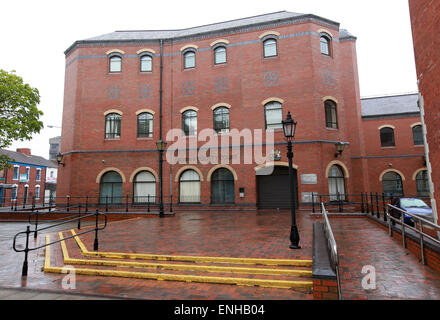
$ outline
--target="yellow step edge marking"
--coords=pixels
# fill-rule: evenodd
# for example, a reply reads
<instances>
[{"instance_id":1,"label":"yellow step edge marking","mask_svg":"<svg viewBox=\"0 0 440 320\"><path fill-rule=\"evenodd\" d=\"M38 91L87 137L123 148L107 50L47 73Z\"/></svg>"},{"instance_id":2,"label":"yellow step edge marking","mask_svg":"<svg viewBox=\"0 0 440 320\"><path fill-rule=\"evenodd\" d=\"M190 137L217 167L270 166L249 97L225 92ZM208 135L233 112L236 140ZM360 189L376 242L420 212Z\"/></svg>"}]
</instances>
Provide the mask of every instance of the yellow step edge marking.
<instances>
[{"instance_id":1,"label":"yellow step edge marking","mask_svg":"<svg viewBox=\"0 0 440 320\"><path fill-rule=\"evenodd\" d=\"M295 276L312 277L312 271L306 270L273 269L257 268L227 267L191 265L167 264L146 263L140 262L122 261L100 260L77 259L69 258L68 252L64 240L61 244L65 264L76 265L90 265L111 266L130 267L163 270L186 270L207 272L252 274L273 275L286 275ZM60 239L63 240L62 232L59 232Z\"/></svg>"},{"instance_id":2,"label":"yellow step edge marking","mask_svg":"<svg viewBox=\"0 0 440 320\"><path fill-rule=\"evenodd\" d=\"M313 288L313 281L296 281L274 280L255 279L237 278L208 277L204 277L189 275L157 274L152 273L134 272L107 270L102 270L79 268L75 268L75 274L83 275L104 276L131 278L157 280L179 281L190 282L205 283L228 284L247 286L274 287L275 288ZM50 246L46 246L44 271L50 273L63 273L63 267L54 267L50 266ZM49 244L49 236L46 236L46 244Z\"/></svg>"},{"instance_id":3,"label":"yellow step edge marking","mask_svg":"<svg viewBox=\"0 0 440 320\"><path fill-rule=\"evenodd\" d=\"M45 251L45 259L43 271L45 271L50 268L50 246L46 246ZM50 243L50 236L48 235L46 235L46 244Z\"/></svg>"},{"instance_id":4,"label":"yellow step edge marking","mask_svg":"<svg viewBox=\"0 0 440 320\"><path fill-rule=\"evenodd\" d=\"M119 259L132 259L151 260L174 261L210 262L217 263L249 264L262 265L285 266L312 266L312 260L302 260L280 259L243 258L219 257L187 256L160 255L129 253L107 252L102 252L88 251L77 235L75 239L81 250L82 254L86 256L114 258ZM71 231L74 236L77 233L72 229Z\"/></svg>"}]
</instances>

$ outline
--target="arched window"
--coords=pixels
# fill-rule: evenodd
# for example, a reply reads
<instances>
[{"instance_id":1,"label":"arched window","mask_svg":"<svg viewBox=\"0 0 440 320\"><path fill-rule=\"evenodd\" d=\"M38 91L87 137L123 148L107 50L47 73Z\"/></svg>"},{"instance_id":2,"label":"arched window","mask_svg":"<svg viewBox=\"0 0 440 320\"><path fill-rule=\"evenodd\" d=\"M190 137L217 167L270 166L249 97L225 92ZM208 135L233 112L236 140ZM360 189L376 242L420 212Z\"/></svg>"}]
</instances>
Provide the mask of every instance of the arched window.
<instances>
[{"instance_id":1,"label":"arched window","mask_svg":"<svg viewBox=\"0 0 440 320\"><path fill-rule=\"evenodd\" d=\"M105 120L105 138L108 139L119 139L121 134L121 115L120 115L116 113L111 113L106 115Z\"/></svg>"},{"instance_id":2,"label":"arched window","mask_svg":"<svg viewBox=\"0 0 440 320\"><path fill-rule=\"evenodd\" d=\"M338 129L337 112L337 108L336 104L332 101L328 100L324 102L325 109L326 127L329 128Z\"/></svg>"},{"instance_id":3,"label":"arched window","mask_svg":"<svg viewBox=\"0 0 440 320\"><path fill-rule=\"evenodd\" d=\"M403 185L401 176L397 173L393 171L391 171L384 174L382 180L383 192L384 192L386 196L392 196L394 197L403 196Z\"/></svg>"},{"instance_id":4,"label":"arched window","mask_svg":"<svg viewBox=\"0 0 440 320\"><path fill-rule=\"evenodd\" d=\"M338 165L333 165L330 169L328 179L329 187L330 201L346 200L345 199L345 179L344 174L342 168Z\"/></svg>"},{"instance_id":5,"label":"arched window","mask_svg":"<svg viewBox=\"0 0 440 320\"><path fill-rule=\"evenodd\" d=\"M152 57L149 55L142 55L140 58L140 71L143 72L151 72L152 70Z\"/></svg>"},{"instance_id":6,"label":"arched window","mask_svg":"<svg viewBox=\"0 0 440 320\"><path fill-rule=\"evenodd\" d=\"M219 107L214 110L214 128L215 132L220 133L222 132L225 133L229 132L230 128L230 122L229 109L225 107Z\"/></svg>"},{"instance_id":7,"label":"arched window","mask_svg":"<svg viewBox=\"0 0 440 320\"><path fill-rule=\"evenodd\" d=\"M264 57L266 58L267 57L277 56L277 42L275 39L271 38L264 41L263 44Z\"/></svg>"},{"instance_id":8,"label":"arched window","mask_svg":"<svg viewBox=\"0 0 440 320\"><path fill-rule=\"evenodd\" d=\"M414 145L422 145L424 144L423 137L422 127L421 125L417 125L412 128L413 136Z\"/></svg>"},{"instance_id":9,"label":"arched window","mask_svg":"<svg viewBox=\"0 0 440 320\"><path fill-rule=\"evenodd\" d=\"M184 53L184 69L193 68L195 67L195 52L193 51L188 51Z\"/></svg>"},{"instance_id":10,"label":"arched window","mask_svg":"<svg viewBox=\"0 0 440 320\"><path fill-rule=\"evenodd\" d=\"M136 175L134 179L133 186L134 197L133 202L138 203L156 203L156 181L155 177L151 172L147 171L141 171Z\"/></svg>"},{"instance_id":11,"label":"arched window","mask_svg":"<svg viewBox=\"0 0 440 320\"><path fill-rule=\"evenodd\" d=\"M271 129L282 128L282 104L278 102L274 101L266 104L264 108L265 108L265 125L266 129Z\"/></svg>"},{"instance_id":12,"label":"arched window","mask_svg":"<svg viewBox=\"0 0 440 320\"><path fill-rule=\"evenodd\" d=\"M110 204L115 204L122 203L122 179L119 173L115 171L108 171L101 177L100 184L100 203L103 204L107 203Z\"/></svg>"},{"instance_id":13,"label":"arched window","mask_svg":"<svg viewBox=\"0 0 440 320\"><path fill-rule=\"evenodd\" d=\"M185 170L180 177L180 203L200 203L200 176L196 171L192 170Z\"/></svg>"},{"instance_id":14,"label":"arched window","mask_svg":"<svg viewBox=\"0 0 440 320\"><path fill-rule=\"evenodd\" d=\"M381 129L380 130L380 134L381 146L384 147L395 146L394 129L390 127L385 127Z\"/></svg>"},{"instance_id":15,"label":"arched window","mask_svg":"<svg viewBox=\"0 0 440 320\"><path fill-rule=\"evenodd\" d=\"M144 137L152 137L153 135L153 116L151 113L145 112L144 113L140 113L137 118L137 137L141 138Z\"/></svg>"},{"instance_id":16,"label":"arched window","mask_svg":"<svg viewBox=\"0 0 440 320\"><path fill-rule=\"evenodd\" d=\"M320 38L320 46L321 54L327 55L330 56L331 54L330 45L331 41L329 36L325 35L321 35Z\"/></svg>"},{"instance_id":17,"label":"arched window","mask_svg":"<svg viewBox=\"0 0 440 320\"><path fill-rule=\"evenodd\" d=\"M221 64L226 63L227 59L227 56L226 47L222 46L219 46L214 49L214 64Z\"/></svg>"},{"instance_id":18,"label":"arched window","mask_svg":"<svg viewBox=\"0 0 440 320\"><path fill-rule=\"evenodd\" d=\"M428 175L428 171L426 170L422 170L424 171L420 171L416 176L416 181L417 193L419 197L425 197L429 196L429 190Z\"/></svg>"},{"instance_id":19,"label":"arched window","mask_svg":"<svg viewBox=\"0 0 440 320\"><path fill-rule=\"evenodd\" d=\"M197 112L193 110L186 110L182 115L182 126L185 136L195 136L197 133Z\"/></svg>"},{"instance_id":20,"label":"arched window","mask_svg":"<svg viewBox=\"0 0 440 320\"><path fill-rule=\"evenodd\" d=\"M109 58L109 72L121 72L122 68L122 59L120 56L114 55Z\"/></svg>"},{"instance_id":21,"label":"arched window","mask_svg":"<svg viewBox=\"0 0 440 320\"><path fill-rule=\"evenodd\" d=\"M234 203L235 199L235 195L234 178L233 174L226 168L219 168L212 174L211 181L211 203Z\"/></svg>"}]
</instances>

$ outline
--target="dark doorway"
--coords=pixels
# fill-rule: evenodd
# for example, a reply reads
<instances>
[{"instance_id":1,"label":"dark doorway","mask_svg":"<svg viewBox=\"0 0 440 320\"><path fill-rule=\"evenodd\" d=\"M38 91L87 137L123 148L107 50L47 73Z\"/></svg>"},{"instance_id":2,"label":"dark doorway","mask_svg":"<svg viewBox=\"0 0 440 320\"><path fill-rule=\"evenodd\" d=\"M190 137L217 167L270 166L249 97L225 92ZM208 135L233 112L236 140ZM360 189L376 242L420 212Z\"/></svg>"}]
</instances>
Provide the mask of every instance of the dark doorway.
<instances>
[{"instance_id":1,"label":"dark doorway","mask_svg":"<svg viewBox=\"0 0 440 320\"><path fill-rule=\"evenodd\" d=\"M258 205L258 209L290 209L290 195L289 176L288 167L282 166L275 166L262 169L257 172ZM297 170L293 169L294 189L293 195L296 207L298 207L298 193ZM272 173L267 175L261 175L261 173ZM273 172L269 172L273 169Z\"/></svg>"}]
</instances>

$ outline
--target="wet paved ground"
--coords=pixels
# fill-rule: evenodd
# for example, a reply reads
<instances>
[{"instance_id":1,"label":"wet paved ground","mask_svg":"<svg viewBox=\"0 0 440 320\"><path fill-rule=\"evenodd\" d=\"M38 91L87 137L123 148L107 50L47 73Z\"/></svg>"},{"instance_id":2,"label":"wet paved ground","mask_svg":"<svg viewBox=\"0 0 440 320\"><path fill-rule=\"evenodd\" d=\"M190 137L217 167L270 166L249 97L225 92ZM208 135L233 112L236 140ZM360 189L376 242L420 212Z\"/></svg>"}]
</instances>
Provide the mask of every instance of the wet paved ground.
<instances>
[{"instance_id":1,"label":"wet paved ground","mask_svg":"<svg viewBox=\"0 0 440 320\"><path fill-rule=\"evenodd\" d=\"M268 258L312 259L312 223L320 218L311 218L309 213L299 213L297 219L300 232L302 249L297 252L289 249L290 216L288 212L275 213L271 212L260 213L250 212L188 212L165 218L141 218L109 224L106 230L100 234L100 251L112 251L140 253ZM340 266L343 299L440 299L440 275L428 267L421 265L418 260L372 221L364 217L354 218L330 218L339 248L341 268ZM148 299L267 299L271 300L312 299L310 292L282 289L206 284L83 276L77 275L75 293L84 294L95 294ZM21 270L24 254L12 252L12 234L25 229L25 224L17 223L0 223L0 286L36 288L62 291L63 275L41 273L44 260L44 248L33 252L29 255L29 275L23 280L21 276ZM376 272L376 290L363 290L361 283L364 276L362 268L369 265L374 267ZM92 250L93 234L88 234L81 237L90 251ZM54 264L59 263L60 250L58 245L54 245L52 255ZM36 243L42 243L44 237L40 235ZM64 226L61 230L70 229Z\"/></svg>"}]
</instances>

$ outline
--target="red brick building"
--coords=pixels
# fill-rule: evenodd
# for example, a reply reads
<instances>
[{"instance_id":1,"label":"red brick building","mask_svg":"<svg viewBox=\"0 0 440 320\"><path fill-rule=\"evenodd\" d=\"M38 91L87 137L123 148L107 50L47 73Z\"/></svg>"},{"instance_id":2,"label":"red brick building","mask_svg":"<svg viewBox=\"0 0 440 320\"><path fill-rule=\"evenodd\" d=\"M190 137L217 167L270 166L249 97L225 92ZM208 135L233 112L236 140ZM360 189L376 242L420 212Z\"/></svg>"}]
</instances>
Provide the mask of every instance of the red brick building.
<instances>
[{"instance_id":1,"label":"red brick building","mask_svg":"<svg viewBox=\"0 0 440 320\"><path fill-rule=\"evenodd\" d=\"M295 194L299 203L310 202L312 193L340 195L382 190L385 175L385 191L400 189L399 181L388 181L389 171L400 174L405 194L418 192L412 175L423 167L423 147L414 147L411 126L420 121L418 108L411 96L386 98L388 107L396 99L402 99L411 107L396 107L391 110L377 110L369 104L364 109L360 99L356 52L356 38L347 31L339 28L339 23L310 14L300 14L283 11L264 15L180 30L158 31L119 31L76 42L66 50L65 91L61 148L64 166L59 168L57 196L90 196L117 202L127 196L135 202L155 201L159 194L159 160L155 141L168 139L167 159L173 155L184 163L171 164L165 160L163 167L163 191L166 203L172 195L175 206L205 208L284 208L289 206L286 146L281 123L289 111L298 123L294 142ZM267 146L266 133L273 133L274 145L263 152L272 154L264 161L245 161L249 146ZM214 139L229 141L229 146L206 151L207 140L199 136L208 128L214 129ZM184 155L175 155L176 137L168 134L173 129L181 129L180 138L187 143ZM250 129L251 139L234 140L234 129L240 130ZM394 146L381 147L381 133L386 142L395 138ZM217 162L204 161L216 151L221 154ZM338 142L346 146L341 154L336 154ZM255 130L262 130L263 139L256 139ZM387 125L395 127L392 133L380 127ZM372 99L380 104L382 99Z\"/></svg>"},{"instance_id":2,"label":"red brick building","mask_svg":"<svg viewBox=\"0 0 440 320\"><path fill-rule=\"evenodd\" d=\"M440 5L439 1L431 0L409 0L409 4L417 74L419 89L421 95L419 103L422 111L424 125L426 137L427 164L431 185L431 201L433 209L437 212L436 218L438 219L438 207L440 191L440 148L438 147L440 142L440 120L439 116L440 100L440 44L438 34L440 26Z\"/></svg>"},{"instance_id":3,"label":"red brick building","mask_svg":"<svg viewBox=\"0 0 440 320\"><path fill-rule=\"evenodd\" d=\"M7 161L11 167L0 171L0 206L24 205L30 205L33 203L38 204L43 202L45 193L46 177L46 171L48 167L54 167L53 163L39 156L32 155L30 149L26 148L19 148L16 152L4 149L0 149L0 153L9 157L11 161Z\"/></svg>"}]
</instances>

